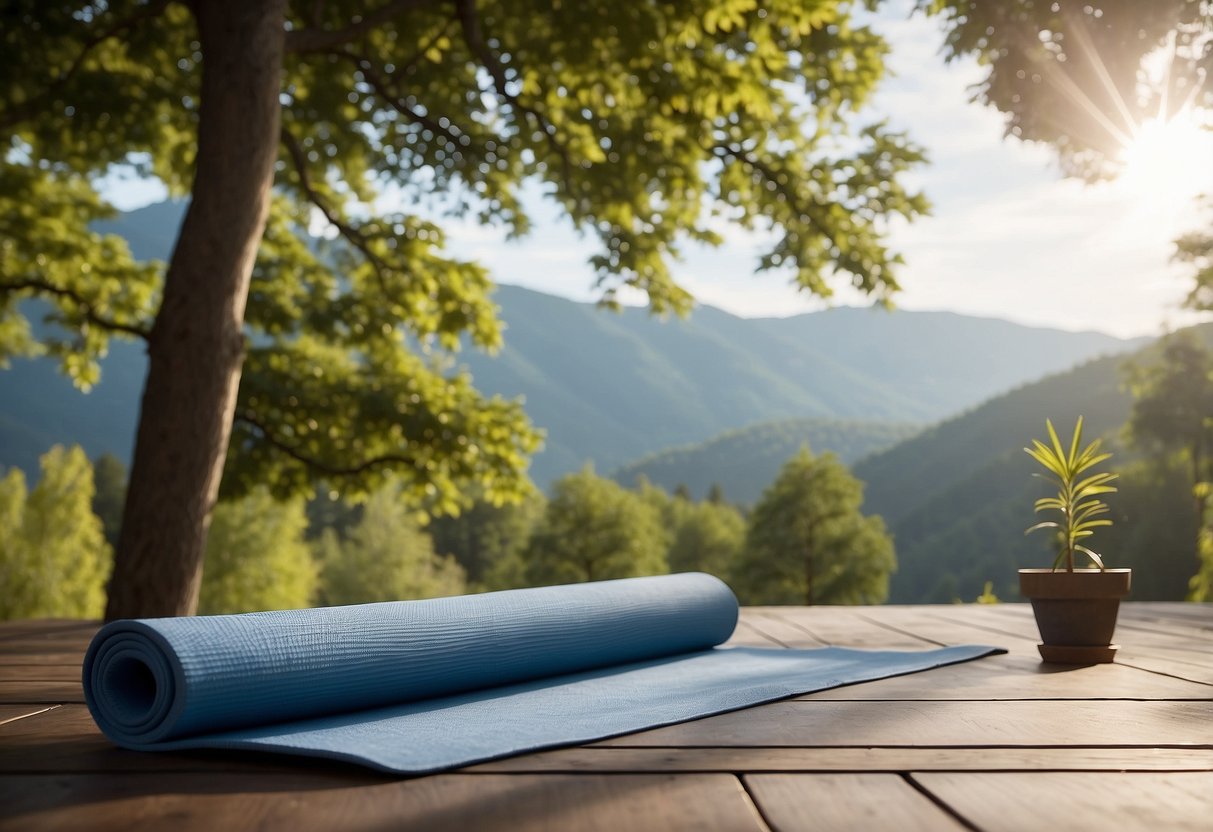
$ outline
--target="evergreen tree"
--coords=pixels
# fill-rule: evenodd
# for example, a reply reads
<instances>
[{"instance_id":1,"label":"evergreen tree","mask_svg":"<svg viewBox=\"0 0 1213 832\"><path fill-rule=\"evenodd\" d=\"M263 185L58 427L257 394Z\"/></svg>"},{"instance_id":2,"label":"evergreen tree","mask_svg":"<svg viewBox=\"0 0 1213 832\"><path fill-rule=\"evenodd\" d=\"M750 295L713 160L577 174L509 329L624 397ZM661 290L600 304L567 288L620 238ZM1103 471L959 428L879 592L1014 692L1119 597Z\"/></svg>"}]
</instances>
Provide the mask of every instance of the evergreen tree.
<instances>
[{"instance_id":1,"label":"evergreen tree","mask_svg":"<svg viewBox=\"0 0 1213 832\"><path fill-rule=\"evenodd\" d=\"M104 604L104 588L111 564L111 549L105 540L101 522L91 510L94 488L92 467L82 448L55 446L40 458L41 478L33 490L28 492L23 472L12 468L0 482L0 602L0 619L56 617L95 618L101 615Z\"/></svg>"},{"instance_id":2,"label":"evergreen tree","mask_svg":"<svg viewBox=\"0 0 1213 832\"><path fill-rule=\"evenodd\" d=\"M265 488L258 488L238 500L222 502L216 509L209 536L198 610L206 614L233 613L250 611L305 608L311 604L317 587L317 568L305 539L307 524L304 502L300 497L278 502Z\"/></svg>"},{"instance_id":3,"label":"evergreen tree","mask_svg":"<svg viewBox=\"0 0 1213 832\"><path fill-rule=\"evenodd\" d=\"M361 519L343 540L330 529L323 533L317 547L322 573L320 598L325 605L339 605L380 601L416 599L461 594L466 590L465 573L452 556L436 556L431 538L420 526L417 512L408 505L398 484L390 484L371 495L365 504Z\"/></svg>"},{"instance_id":4,"label":"evergreen tree","mask_svg":"<svg viewBox=\"0 0 1213 832\"><path fill-rule=\"evenodd\" d=\"M765 492L749 518L745 547L734 576L734 586L744 603L756 604L866 604L882 602L887 596L889 575L896 567L893 544L880 517L861 515L862 485L831 453L814 459L807 446L785 464L776 480Z\"/></svg>"},{"instance_id":5,"label":"evergreen tree","mask_svg":"<svg viewBox=\"0 0 1213 832\"><path fill-rule=\"evenodd\" d=\"M527 579L533 585L549 585L659 574L668 572L665 556L666 537L658 508L638 495L623 488L612 480L599 478L588 465L580 472L563 477L554 484L551 498L527 548Z\"/></svg>"}]
</instances>

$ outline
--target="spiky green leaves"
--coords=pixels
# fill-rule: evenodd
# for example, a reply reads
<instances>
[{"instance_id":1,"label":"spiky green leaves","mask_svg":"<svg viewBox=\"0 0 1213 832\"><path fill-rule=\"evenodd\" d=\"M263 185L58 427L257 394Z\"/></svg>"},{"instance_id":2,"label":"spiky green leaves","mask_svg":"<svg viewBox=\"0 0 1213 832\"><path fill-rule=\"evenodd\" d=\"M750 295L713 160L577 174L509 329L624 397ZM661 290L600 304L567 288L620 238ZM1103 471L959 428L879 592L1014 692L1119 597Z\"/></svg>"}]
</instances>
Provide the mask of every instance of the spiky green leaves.
<instances>
[{"instance_id":1,"label":"spiky green leaves","mask_svg":"<svg viewBox=\"0 0 1213 832\"><path fill-rule=\"evenodd\" d=\"M1112 520L1099 516L1108 513L1108 506L1099 499L1099 495L1114 492L1118 489L1108 484L1118 476L1111 472L1087 473L1095 466L1111 457L1111 453L1100 452L1101 440L1097 439L1082 448L1082 431L1083 419L1079 416L1068 449L1064 447L1050 420L1046 420L1050 443L1046 444L1034 438L1032 447L1024 450L1049 473L1033 475L1049 480L1058 487L1057 496L1041 498L1035 502L1035 512L1055 511L1061 515L1060 520L1043 521L1028 528L1024 534L1047 528L1058 530L1060 542L1058 555L1053 565L1054 570L1064 562L1068 571L1074 570L1074 551L1084 552L1099 569L1105 568L1101 556L1080 542L1093 535L1095 528L1112 525Z\"/></svg>"}]
</instances>

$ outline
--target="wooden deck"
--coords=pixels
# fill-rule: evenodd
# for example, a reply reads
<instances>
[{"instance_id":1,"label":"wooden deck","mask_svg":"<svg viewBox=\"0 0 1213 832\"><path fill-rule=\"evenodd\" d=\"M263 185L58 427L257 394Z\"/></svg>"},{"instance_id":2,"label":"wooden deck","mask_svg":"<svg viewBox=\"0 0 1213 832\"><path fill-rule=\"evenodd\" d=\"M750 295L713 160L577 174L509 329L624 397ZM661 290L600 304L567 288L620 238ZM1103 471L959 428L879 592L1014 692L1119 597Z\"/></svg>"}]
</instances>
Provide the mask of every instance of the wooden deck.
<instances>
[{"instance_id":1,"label":"wooden deck","mask_svg":"<svg viewBox=\"0 0 1213 832\"><path fill-rule=\"evenodd\" d=\"M1213 605L1126 604L1117 633L1122 650L1116 664L1079 668L1041 665L1035 652L1035 627L1026 605L746 609L734 641L742 644L919 649L942 644L983 643L1006 647L1009 654L918 674L848 687L579 747L527 755L439 775L404 780L345 765L278 757L223 753L143 754L116 750L98 733L82 702L79 662L96 625L73 622L0 623L0 829L241 829L608 830L897 830L974 829L1213 830Z\"/></svg>"}]
</instances>

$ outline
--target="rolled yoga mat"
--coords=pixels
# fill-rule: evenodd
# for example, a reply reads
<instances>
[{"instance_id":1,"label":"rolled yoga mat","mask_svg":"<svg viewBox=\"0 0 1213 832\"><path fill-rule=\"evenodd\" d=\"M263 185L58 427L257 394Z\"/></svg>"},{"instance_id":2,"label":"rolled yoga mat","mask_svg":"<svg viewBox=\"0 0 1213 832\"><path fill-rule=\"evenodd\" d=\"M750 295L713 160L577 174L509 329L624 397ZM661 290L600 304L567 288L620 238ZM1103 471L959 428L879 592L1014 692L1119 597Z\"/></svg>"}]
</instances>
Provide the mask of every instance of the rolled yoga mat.
<instances>
[{"instance_id":1,"label":"rolled yoga mat","mask_svg":"<svg viewBox=\"0 0 1213 832\"><path fill-rule=\"evenodd\" d=\"M84 656L83 681L87 704L100 729L117 745L135 750L248 749L341 759L396 773L425 773L537 749L579 743L710 715L807 692L951 664L1002 651L992 647L964 646L917 652L719 647L733 633L739 612L736 599L724 582L705 574L691 573L413 601L205 617L116 621L101 628Z\"/></svg>"}]
</instances>

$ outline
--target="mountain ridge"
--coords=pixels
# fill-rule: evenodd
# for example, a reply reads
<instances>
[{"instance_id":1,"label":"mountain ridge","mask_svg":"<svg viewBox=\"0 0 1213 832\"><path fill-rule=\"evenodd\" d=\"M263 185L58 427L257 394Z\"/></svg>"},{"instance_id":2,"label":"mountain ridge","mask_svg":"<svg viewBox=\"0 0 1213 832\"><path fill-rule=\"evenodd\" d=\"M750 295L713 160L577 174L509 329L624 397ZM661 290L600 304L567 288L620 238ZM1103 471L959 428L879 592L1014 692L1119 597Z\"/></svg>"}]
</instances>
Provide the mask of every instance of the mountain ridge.
<instances>
[{"instance_id":1,"label":"mountain ridge","mask_svg":"<svg viewBox=\"0 0 1213 832\"><path fill-rule=\"evenodd\" d=\"M525 398L528 415L548 434L544 450L533 459L531 475L542 486L591 460L604 472L666 447L703 441L727 430L769 421L806 418L931 423L1039 375L1069 367L1096 354L1127 350L1133 342L1100 333L1070 333L947 312L915 312L843 307L784 318L744 319L711 306L699 306L689 318L660 321L639 307L611 313L586 304L503 283L493 296L505 325L505 347L494 357L468 348L452 356L454 365L468 368L483 394ZM89 399L79 397L46 359L16 363L0 379L0 464L30 466L44 449L29 448L28 432L54 435L57 441L82 442L91 456L106 452L129 458L145 363L141 346L116 342L102 365L103 378ZM184 208L180 203L162 203L104 221L97 229L127 236L139 258L166 259Z\"/></svg>"}]
</instances>

